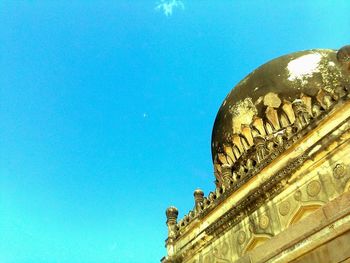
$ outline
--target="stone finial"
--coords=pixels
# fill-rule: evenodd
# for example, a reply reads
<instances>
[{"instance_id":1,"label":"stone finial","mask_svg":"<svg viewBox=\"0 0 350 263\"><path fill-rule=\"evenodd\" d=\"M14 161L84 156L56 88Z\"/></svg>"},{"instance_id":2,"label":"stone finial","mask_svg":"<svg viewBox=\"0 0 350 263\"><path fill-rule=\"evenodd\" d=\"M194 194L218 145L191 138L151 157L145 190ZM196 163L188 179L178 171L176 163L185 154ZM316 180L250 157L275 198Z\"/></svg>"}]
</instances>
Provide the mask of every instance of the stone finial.
<instances>
[{"instance_id":1,"label":"stone finial","mask_svg":"<svg viewBox=\"0 0 350 263\"><path fill-rule=\"evenodd\" d=\"M167 220L166 223L168 227L168 242L171 242L176 238L177 234L177 228L176 224L177 224L178 211L176 207L172 206L170 206L166 211Z\"/></svg>"},{"instance_id":2,"label":"stone finial","mask_svg":"<svg viewBox=\"0 0 350 263\"><path fill-rule=\"evenodd\" d=\"M177 223L178 211L176 207L172 206L171 206L167 208L166 213L167 220L166 223L168 227L168 238L166 241L166 245L168 253L168 256L172 256L174 253L174 242L177 236L177 231L178 231L177 227Z\"/></svg>"},{"instance_id":3,"label":"stone finial","mask_svg":"<svg viewBox=\"0 0 350 263\"><path fill-rule=\"evenodd\" d=\"M204 198L204 192L200 189L196 189L194 192L195 208L195 212L197 213L201 211L201 205L203 204Z\"/></svg>"},{"instance_id":4,"label":"stone finial","mask_svg":"<svg viewBox=\"0 0 350 263\"><path fill-rule=\"evenodd\" d=\"M176 207L172 206L171 206L169 207L168 207L166 211L167 221L167 225L171 224L176 223L178 215L178 211Z\"/></svg>"}]
</instances>

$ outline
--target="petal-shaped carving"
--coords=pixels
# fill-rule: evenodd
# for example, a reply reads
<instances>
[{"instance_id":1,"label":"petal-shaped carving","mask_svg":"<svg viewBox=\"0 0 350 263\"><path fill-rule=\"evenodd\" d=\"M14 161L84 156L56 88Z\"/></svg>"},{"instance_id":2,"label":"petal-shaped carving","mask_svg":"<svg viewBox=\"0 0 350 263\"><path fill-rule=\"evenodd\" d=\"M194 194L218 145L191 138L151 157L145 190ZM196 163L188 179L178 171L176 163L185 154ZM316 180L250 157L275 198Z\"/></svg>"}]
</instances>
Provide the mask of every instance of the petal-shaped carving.
<instances>
[{"instance_id":1,"label":"petal-shaped carving","mask_svg":"<svg viewBox=\"0 0 350 263\"><path fill-rule=\"evenodd\" d=\"M242 146L241 140L239 135L235 134L234 134L232 138L232 140L233 144L237 146L241 154L242 153L244 152L243 144Z\"/></svg>"},{"instance_id":2,"label":"petal-shaped carving","mask_svg":"<svg viewBox=\"0 0 350 263\"><path fill-rule=\"evenodd\" d=\"M273 126L268 122L266 122L265 127L268 134L272 134L273 132Z\"/></svg>"},{"instance_id":3,"label":"petal-shaped carving","mask_svg":"<svg viewBox=\"0 0 350 263\"><path fill-rule=\"evenodd\" d=\"M284 100L284 103L282 107L283 110L286 114L288 118L290 123L293 124L295 120L295 115L292 107L292 103L286 100Z\"/></svg>"},{"instance_id":4,"label":"petal-shaped carving","mask_svg":"<svg viewBox=\"0 0 350 263\"><path fill-rule=\"evenodd\" d=\"M242 134L245 138L250 146L252 146L254 144L253 141L252 132L250 127L246 125L245 124L242 128Z\"/></svg>"},{"instance_id":5,"label":"petal-shaped carving","mask_svg":"<svg viewBox=\"0 0 350 263\"><path fill-rule=\"evenodd\" d=\"M226 145L225 147L224 145L224 150L227 156L231 158L230 159L234 162L236 161L236 158L231 147Z\"/></svg>"},{"instance_id":6,"label":"petal-shaped carving","mask_svg":"<svg viewBox=\"0 0 350 263\"><path fill-rule=\"evenodd\" d=\"M249 149L250 147L245 137L244 136L240 136L241 142L245 151Z\"/></svg>"},{"instance_id":7,"label":"petal-shaped carving","mask_svg":"<svg viewBox=\"0 0 350 263\"><path fill-rule=\"evenodd\" d=\"M233 149L233 152L237 160L238 160L241 155L241 154L238 148L236 148L238 147L234 145L232 149Z\"/></svg>"},{"instance_id":8,"label":"petal-shaped carving","mask_svg":"<svg viewBox=\"0 0 350 263\"><path fill-rule=\"evenodd\" d=\"M259 131L257 129L253 128L252 131L252 133L253 139L258 136L261 136Z\"/></svg>"},{"instance_id":9,"label":"petal-shaped carving","mask_svg":"<svg viewBox=\"0 0 350 263\"><path fill-rule=\"evenodd\" d=\"M223 164L227 164L228 163L226 157L223 153L218 153L218 160Z\"/></svg>"},{"instance_id":10,"label":"petal-shaped carving","mask_svg":"<svg viewBox=\"0 0 350 263\"><path fill-rule=\"evenodd\" d=\"M267 118L275 130L279 130L280 129L280 125L277 112L274 108L270 107L267 107L266 112L265 110L266 116Z\"/></svg>"},{"instance_id":11,"label":"petal-shaped carving","mask_svg":"<svg viewBox=\"0 0 350 263\"><path fill-rule=\"evenodd\" d=\"M290 125L287 115L283 112L281 112L280 123L281 121L281 126L284 128L289 126Z\"/></svg>"},{"instance_id":12,"label":"petal-shaped carving","mask_svg":"<svg viewBox=\"0 0 350 263\"><path fill-rule=\"evenodd\" d=\"M264 135L262 136L266 135L266 132L264 127L264 123L262 119L258 117L255 117L253 120L253 124L252 122L253 127L254 127L259 131L260 135Z\"/></svg>"},{"instance_id":13,"label":"petal-shaped carving","mask_svg":"<svg viewBox=\"0 0 350 263\"><path fill-rule=\"evenodd\" d=\"M312 102L311 97L307 96L303 94L301 94L301 99L303 103L306 107L307 112L311 115L312 115Z\"/></svg>"},{"instance_id":14,"label":"petal-shaped carving","mask_svg":"<svg viewBox=\"0 0 350 263\"><path fill-rule=\"evenodd\" d=\"M234 162L230 157L231 156L226 155L226 158L229 165L231 166L235 163Z\"/></svg>"}]
</instances>

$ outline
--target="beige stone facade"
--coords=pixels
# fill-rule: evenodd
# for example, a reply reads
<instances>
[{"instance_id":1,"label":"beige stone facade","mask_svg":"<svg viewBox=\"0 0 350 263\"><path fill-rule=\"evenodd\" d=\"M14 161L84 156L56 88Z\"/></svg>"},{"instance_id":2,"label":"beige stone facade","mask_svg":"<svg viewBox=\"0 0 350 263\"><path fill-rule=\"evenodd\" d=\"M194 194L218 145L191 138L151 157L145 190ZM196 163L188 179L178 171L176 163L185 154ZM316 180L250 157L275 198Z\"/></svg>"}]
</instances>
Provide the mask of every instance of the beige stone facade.
<instances>
[{"instance_id":1,"label":"beige stone facade","mask_svg":"<svg viewBox=\"0 0 350 263\"><path fill-rule=\"evenodd\" d=\"M212 147L216 189L205 197L202 191L196 189L194 210L178 221L176 208L172 207L167 210L167 223L169 232L166 244L168 255L163 258L161 262L201 262L205 263L218 262L350 262L350 91L350 46L337 50L315 50L299 52L278 58L264 65L252 73L234 88L225 100L220 109L214 125Z\"/></svg>"}]
</instances>

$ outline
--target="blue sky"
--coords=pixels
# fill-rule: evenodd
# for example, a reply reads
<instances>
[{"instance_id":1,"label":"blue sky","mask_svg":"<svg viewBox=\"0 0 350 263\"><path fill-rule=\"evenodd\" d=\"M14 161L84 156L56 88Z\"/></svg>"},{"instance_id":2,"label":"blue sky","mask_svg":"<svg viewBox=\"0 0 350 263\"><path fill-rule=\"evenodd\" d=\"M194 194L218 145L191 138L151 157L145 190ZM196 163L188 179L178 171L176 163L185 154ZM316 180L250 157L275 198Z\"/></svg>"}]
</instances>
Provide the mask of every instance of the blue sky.
<instances>
[{"instance_id":1,"label":"blue sky","mask_svg":"<svg viewBox=\"0 0 350 263\"><path fill-rule=\"evenodd\" d=\"M164 243L167 233L165 223L165 208L172 204L179 208L181 217L193 207L193 190L199 186L207 193L214 188L210 148L211 129L221 102L234 85L256 67L278 56L294 51L315 48L337 48L350 43L350 1L173 1L91 1L9 1L1 0L0 8L0 261L4 263L75 263L158 262L165 253Z\"/></svg>"}]
</instances>

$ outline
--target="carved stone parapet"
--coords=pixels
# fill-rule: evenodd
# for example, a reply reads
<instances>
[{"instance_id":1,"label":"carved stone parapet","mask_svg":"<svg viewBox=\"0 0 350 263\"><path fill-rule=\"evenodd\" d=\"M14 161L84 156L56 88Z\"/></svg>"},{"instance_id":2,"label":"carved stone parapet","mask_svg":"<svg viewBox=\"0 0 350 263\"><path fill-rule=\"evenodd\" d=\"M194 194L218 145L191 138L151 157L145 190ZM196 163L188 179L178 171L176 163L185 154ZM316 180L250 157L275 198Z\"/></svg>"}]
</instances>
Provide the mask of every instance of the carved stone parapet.
<instances>
[{"instance_id":1,"label":"carved stone parapet","mask_svg":"<svg viewBox=\"0 0 350 263\"><path fill-rule=\"evenodd\" d=\"M232 168L228 163L220 165L220 174L215 175L221 179L217 183L215 192L211 192L206 199L206 203L203 207L200 212L195 212L196 216L202 217L206 215L217 205L229 195L235 191L248 181L253 176L260 171L294 143L312 129L315 128L322 119L335 104L334 104L327 110L322 109L318 117L312 117L309 123L300 130L293 125L285 128L273 134L264 136L256 135L254 138L254 144L244 156L244 159L238 159ZM189 224L193 218L189 216L185 216L183 223L179 226L180 228ZM343 97L338 99L338 104L344 103L344 101L350 99L343 94ZM305 106L301 106L302 112L309 114L308 113ZM215 173L218 173L218 169L216 169ZM252 159L248 157L252 155ZM225 183L229 187L225 187ZM345 87L344 90L348 91ZM296 118L295 125L297 120Z\"/></svg>"}]
</instances>

